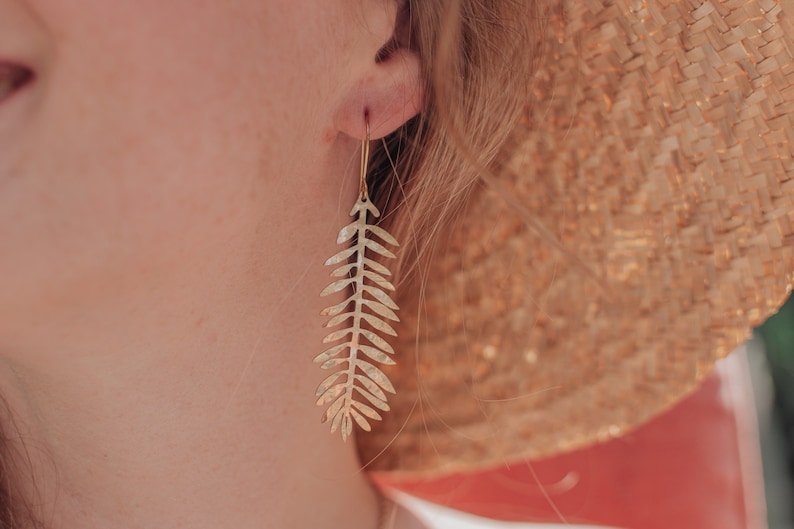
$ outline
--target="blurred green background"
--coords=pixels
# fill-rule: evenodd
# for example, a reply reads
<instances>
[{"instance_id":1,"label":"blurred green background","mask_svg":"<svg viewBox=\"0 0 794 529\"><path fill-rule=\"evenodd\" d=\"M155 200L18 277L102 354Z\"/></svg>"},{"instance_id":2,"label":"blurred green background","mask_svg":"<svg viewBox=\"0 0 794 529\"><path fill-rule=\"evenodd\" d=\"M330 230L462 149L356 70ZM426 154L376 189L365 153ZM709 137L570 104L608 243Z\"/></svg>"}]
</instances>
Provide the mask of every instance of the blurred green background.
<instances>
[{"instance_id":1,"label":"blurred green background","mask_svg":"<svg viewBox=\"0 0 794 529\"><path fill-rule=\"evenodd\" d=\"M770 529L785 529L794 528L794 447L794 297L790 297L777 314L769 318L763 325L756 329L753 341L762 347L748 347L748 353L765 357L765 370L769 376L754 376L754 386L770 386L771 396L770 410L765 410L765 398L757 399L766 492ZM768 388L755 388L764 390Z\"/></svg>"},{"instance_id":2,"label":"blurred green background","mask_svg":"<svg viewBox=\"0 0 794 529\"><path fill-rule=\"evenodd\" d=\"M762 338L766 353L770 374L773 382L775 411L782 425L784 434L788 440L789 456L794 455L792 451L794 436L794 297L790 297L777 314L769 318L757 331Z\"/></svg>"}]
</instances>

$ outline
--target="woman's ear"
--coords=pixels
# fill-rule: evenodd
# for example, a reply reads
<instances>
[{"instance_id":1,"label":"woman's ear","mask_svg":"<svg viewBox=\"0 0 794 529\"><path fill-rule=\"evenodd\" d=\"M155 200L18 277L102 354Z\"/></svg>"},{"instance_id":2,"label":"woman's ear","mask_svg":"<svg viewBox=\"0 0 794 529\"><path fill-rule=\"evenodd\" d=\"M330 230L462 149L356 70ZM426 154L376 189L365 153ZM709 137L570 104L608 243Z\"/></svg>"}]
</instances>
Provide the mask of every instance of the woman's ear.
<instances>
[{"instance_id":1,"label":"woman's ear","mask_svg":"<svg viewBox=\"0 0 794 529\"><path fill-rule=\"evenodd\" d=\"M406 37L409 33L403 26L408 23L407 10L400 10L396 17L391 12L393 33L387 41L381 43L380 49L371 50L370 61L360 70L358 78L352 85L336 116L336 126L339 131L355 139L364 139L366 131L365 116L369 119L371 139L379 139L391 133L419 113L422 107L424 95L424 81L422 77L422 65L419 53L412 48Z\"/></svg>"}]
</instances>

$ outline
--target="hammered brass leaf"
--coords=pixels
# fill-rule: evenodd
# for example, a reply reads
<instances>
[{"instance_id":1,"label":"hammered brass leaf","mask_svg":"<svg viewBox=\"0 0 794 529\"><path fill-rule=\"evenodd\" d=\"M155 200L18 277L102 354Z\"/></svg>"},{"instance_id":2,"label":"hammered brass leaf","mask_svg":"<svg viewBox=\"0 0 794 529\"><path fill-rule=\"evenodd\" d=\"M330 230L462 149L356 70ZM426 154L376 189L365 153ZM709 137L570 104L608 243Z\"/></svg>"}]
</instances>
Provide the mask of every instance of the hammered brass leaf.
<instances>
[{"instance_id":1,"label":"hammered brass leaf","mask_svg":"<svg viewBox=\"0 0 794 529\"><path fill-rule=\"evenodd\" d=\"M383 418L376 410L389 411L385 392L394 393L395 389L384 373L371 362L388 365L393 364L394 349L377 333L396 336L395 330L387 321L400 321L394 311L399 309L386 291L394 291L394 285L385 278L392 275L387 267L371 258L372 253L388 259L395 255L372 235L391 246L398 246L397 241L384 229L368 222L369 214L376 220L381 214L364 192L359 197L350 214L355 220L340 230L336 243L349 245L326 261L325 265L340 265L330 275L336 279L321 292L321 297L348 289L353 293L344 301L323 310L321 314L329 317L324 326L331 328L344 325L344 327L331 332L324 338L323 343L345 341L333 345L315 357L314 361L324 369L344 368L327 377L318 387L316 393L318 406L328 405L321 422L331 421L331 433L339 430L344 441L351 435L353 421L366 431L371 429L369 421Z\"/></svg>"}]
</instances>

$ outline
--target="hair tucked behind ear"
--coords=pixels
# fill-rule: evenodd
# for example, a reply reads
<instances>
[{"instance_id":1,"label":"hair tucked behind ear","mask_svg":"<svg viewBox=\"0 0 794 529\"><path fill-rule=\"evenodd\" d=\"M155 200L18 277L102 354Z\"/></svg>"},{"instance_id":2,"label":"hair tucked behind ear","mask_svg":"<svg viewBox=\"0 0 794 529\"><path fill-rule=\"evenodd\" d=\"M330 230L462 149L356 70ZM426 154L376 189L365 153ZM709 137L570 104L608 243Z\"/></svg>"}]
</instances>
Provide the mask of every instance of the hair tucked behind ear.
<instances>
[{"instance_id":1,"label":"hair tucked behind ear","mask_svg":"<svg viewBox=\"0 0 794 529\"><path fill-rule=\"evenodd\" d=\"M497 156L529 101L529 80L537 66L542 19L538 0L408 0L402 10L396 36L399 45L414 48L421 56L425 84L425 105L420 114L386 139L382 148L376 150L371 165L373 199L385 213L384 220L403 246L397 268L402 280L429 258L438 233L451 222L463 206L482 168L493 168Z\"/></svg>"}]
</instances>

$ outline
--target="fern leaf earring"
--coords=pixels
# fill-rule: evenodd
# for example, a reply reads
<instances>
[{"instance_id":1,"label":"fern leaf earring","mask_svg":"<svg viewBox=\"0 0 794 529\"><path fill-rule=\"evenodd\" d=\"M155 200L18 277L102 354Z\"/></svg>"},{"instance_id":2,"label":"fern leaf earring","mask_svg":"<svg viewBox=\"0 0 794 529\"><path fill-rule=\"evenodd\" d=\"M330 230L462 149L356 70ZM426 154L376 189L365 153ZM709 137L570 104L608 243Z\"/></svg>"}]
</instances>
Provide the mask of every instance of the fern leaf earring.
<instances>
[{"instance_id":1,"label":"fern leaf earring","mask_svg":"<svg viewBox=\"0 0 794 529\"><path fill-rule=\"evenodd\" d=\"M387 320L400 321L395 312L398 308L387 292L396 290L386 278L392 273L374 258L395 258L394 254L372 236L391 246L398 246L397 241L385 230L373 224L381 214L369 198L366 179L369 156L370 126L366 120L366 138L362 141L359 195L350 214L355 220L340 230L336 244L345 244L345 248L327 260L324 265L339 265L330 275L338 278L319 294L324 296L346 290L351 293L346 300L323 310L321 314L331 318L323 325L328 328L342 327L325 336L323 343L332 345L313 359L324 369L338 369L319 384L316 393L318 406L328 405L321 422L331 421L331 434L339 430L344 441L351 435L354 421L365 431L371 431L369 420L382 420L380 413L389 410L386 392L394 394L395 389L387 377L375 364L394 364L394 350L381 335L396 336L396 332Z\"/></svg>"}]
</instances>

